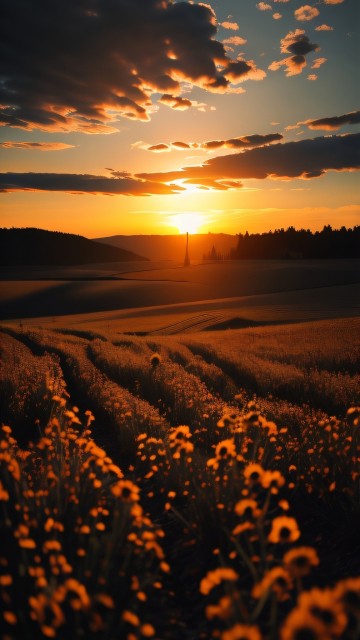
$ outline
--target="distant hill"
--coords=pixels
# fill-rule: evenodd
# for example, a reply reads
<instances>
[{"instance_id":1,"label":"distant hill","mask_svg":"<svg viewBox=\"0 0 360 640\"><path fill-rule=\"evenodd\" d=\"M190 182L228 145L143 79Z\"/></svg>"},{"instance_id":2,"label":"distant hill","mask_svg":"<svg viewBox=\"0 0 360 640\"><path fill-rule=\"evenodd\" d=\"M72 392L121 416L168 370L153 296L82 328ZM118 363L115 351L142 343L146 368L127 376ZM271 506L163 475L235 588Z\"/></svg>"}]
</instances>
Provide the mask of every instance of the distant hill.
<instances>
[{"instance_id":1,"label":"distant hill","mask_svg":"<svg viewBox=\"0 0 360 640\"><path fill-rule=\"evenodd\" d=\"M50 265L75 265L107 262L132 261L146 261L147 259L128 250L91 240L79 235L56 232L33 228L1 228L0 233L0 266Z\"/></svg>"},{"instance_id":2,"label":"distant hill","mask_svg":"<svg viewBox=\"0 0 360 640\"><path fill-rule=\"evenodd\" d=\"M119 235L101 238L96 238L97 242L105 243L120 247L126 248L127 250L137 252L151 260L173 260L182 261L185 255L186 237L183 233L182 235L130 235L132 236ZM209 233L207 234L197 234L189 235L189 250L190 260L202 260L203 256L209 254L214 246L217 253L223 255L227 254L236 247L238 236L220 233Z\"/></svg>"}]
</instances>

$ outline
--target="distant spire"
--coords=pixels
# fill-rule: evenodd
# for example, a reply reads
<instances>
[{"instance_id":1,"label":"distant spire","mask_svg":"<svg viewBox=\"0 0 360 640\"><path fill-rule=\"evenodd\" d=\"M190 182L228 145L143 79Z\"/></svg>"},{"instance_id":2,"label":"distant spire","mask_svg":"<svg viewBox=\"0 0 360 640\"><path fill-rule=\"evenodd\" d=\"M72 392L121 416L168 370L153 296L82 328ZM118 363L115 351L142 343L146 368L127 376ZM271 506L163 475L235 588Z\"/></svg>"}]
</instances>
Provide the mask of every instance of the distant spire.
<instances>
[{"instance_id":1,"label":"distant spire","mask_svg":"<svg viewBox=\"0 0 360 640\"><path fill-rule=\"evenodd\" d=\"M184 267L190 266L190 261L188 247L188 231L186 234L186 251L184 261Z\"/></svg>"}]
</instances>

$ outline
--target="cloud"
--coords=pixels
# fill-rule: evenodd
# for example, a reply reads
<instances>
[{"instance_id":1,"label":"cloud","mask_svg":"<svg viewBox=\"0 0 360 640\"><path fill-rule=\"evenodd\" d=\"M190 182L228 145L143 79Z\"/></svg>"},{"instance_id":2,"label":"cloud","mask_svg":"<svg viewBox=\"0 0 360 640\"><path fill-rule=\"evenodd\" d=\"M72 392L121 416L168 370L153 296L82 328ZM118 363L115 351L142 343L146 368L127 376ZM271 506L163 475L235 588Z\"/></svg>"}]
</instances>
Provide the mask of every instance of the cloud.
<instances>
[{"instance_id":1,"label":"cloud","mask_svg":"<svg viewBox=\"0 0 360 640\"><path fill-rule=\"evenodd\" d=\"M159 100L159 102L174 109L185 110L191 107L193 103L189 99L178 97L173 96L169 94L164 94Z\"/></svg>"},{"instance_id":2,"label":"cloud","mask_svg":"<svg viewBox=\"0 0 360 640\"><path fill-rule=\"evenodd\" d=\"M316 31L333 31L334 29L334 28L326 24L322 24L322 25L316 27L315 30Z\"/></svg>"},{"instance_id":3,"label":"cloud","mask_svg":"<svg viewBox=\"0 0 360 640\"><path fill-rule=\"evenodd\" d=\"M184 189L175 185L169 185L138 179L125 172L112 171L112 177L83 174L29 173L0 173L0 191L4 192L23 191L57 191L70 193L114 195L134 195L138 196L151 195L167 195L180 192Z\"/></svg>"},{"instance_id":4,"label":"cloud","mask_svg":"<svg viewBox=\"0 0 360 640\"><path fill-rule=\"evenodd\" d=\"M316 81L318 78L319 77L315 74L309 74L307 77L308 80L312 81Z\"/></svg>"},{"instance_id":5,"label":"cloud","mask_svg":"<svg viewBox=\"0 0 360 640\"><path fill-rule=\"evenodd\" d=\"M257 10L258 8L261 12L262 11L272 10L272 6L269 4L262 1L257 4L256 3Z\"/></svg>"},{"instance_id":6,"label":"cloud","mask_svg":"<svg viewBox=\"0 0 360 640\"><path fill-rule=\"evenodd\" d=\"M290 31L281 41L281 45L280 49L282 53L291 53L295 55L305 55L309 53L318 49L318 45L310 43L310 41L304 30L297 29L292 32Z\"/></svg>"},{"instance_id":7,"label":"cloud","mask_svg":"<svg viewBox=\"0 0 360 640\"><path fill-rule=\"evenodd\" d=\"M234 22L225 21L219 24L221 26L226 29L231 30L239 30L239 26L238 23Z\"/></svg>"},{"instance_id":8,"label":"cloud","mask_svg":"<svg viewBox=\"0 0 360 640\"><path fill-rule=\"evenodd\" d=\"M186 150L190 149L192 145L189 144L184 142L178 141L171 143L171 146L177 148L177 149Z\"/></svg>"},{"instance_id":9,"label":"cloud","mask_svg":"<svg viewBox=\"0 0 360 640\"><path fill-rule=\"evenodd\" d=\"M311 69L317 69L321 67L327 60L327 58L323 57L321 57L314 60L311 66Z\"/></svg>"},{"instance_id":10,"label":"cloud","mask_svg":"<svg viewBox=\"0 0 360 640\"><path fill-rule=\"evenodd\" d=\"M263 80L266 76L266 72L256 67L255 62L251 60L247 61L240 59L236 61L232 61L228 62L226 69L226 78L235 84L242 82L246 80Z\"/></svg>"},{"instance_id":11,"label":"cloud","mask_svg":"<svg viewBox=\"0 0 360 640\"><path fill-rule=\"evenodd\" d=\"M305 56L311 52L318 50L318 45L311 43L304 30L296 29L295 31L291 31L280 41L280 49L282 53L290 53L292 55L281 60L272 62L269 66L268 69L275 71L284 66L286 70L286 76L292 76L300 74L307 65Z\"/></svg>"},{"instance_id":12,"label":"cloud","mask_svg":"<svg viewBox=\"0 0 360 640\"><path fill-rule=\"evenodd\" d=\"M223 44L228 44L236 46L241 46L247 43L247 40L239 36L233 36L223 40Z\"/></svg>"},{"instance_id":13,"label":"cloud","mask_svg":"<svg viewBox=\"0 0 360 640\"><path fill-rule=\"evenodd\" d=\"M338 116L307 120L303 122L299 122L298 125L307 125L309 129L316 130L326 130L330 131L337 130L342 126L347 125L360 124L360 111L354 111L349 113Z\"/></svg>"},{"instance_id":14,"label":"cloud","mask_svg":"<svg viewBox=\"0 0 360 640\"><path fill-rule=\"evenodd\" d=\"M193 184L208 186L208 180L213 180L225 184L226 180L263 179L269 178L278 179L292 179L296 178L309 179L319 177L328 171L351 171L360 169L360 158L358 152L360 140L360 134L349 134L345 135L325 136L293 142L283 143L256 148L232 155L220 156L210 159L202 165L198 166L185 167L181 170L177 171L137 174L140 179L165 183L181 180L191 180Z\"/></svg>"},{"instance_id":15,"label":"cloud","mask_svg":"<svg viewBox=\"0 0 360 640\"><path fill-rule=\"evenodd\" d=\"M174 142L169 145L164 143L153 145L147 148L147 150L156 152L159 151L169 151L171 146L179 150L185 150L194 149L211 151L221 148L243 149L259 147L277 142L283 139L282 134L277 133L265 134L267 135L256 134L232 138L231 139L207 141L198 143L194 142L187 143L183 142Z\"/></svg>"},{"instance_id":16,"label":"cloud","mask_svg":"<svg viewBox=\"0 0 360 640\"><path fill-rule=\"evenodd\" d=\"M50 151L55 151L67 149L74 148L74 145L67 144L59 142L30 142L8 141L4 141L6 142L0 143L0 147L10 149L25 149L29 150Z\"/></svg>"},{"instance_id":17,"label":"cloud","mask_svg":"<svg viewBox=\"0 0 360 640\"><path fill-rule=\"evenodd\" d=\"M147 148L147 150L155 152L167 152L171 150L169 145L162 143L154 145L153 145Z\"/></svg>"},{"instance_id":18,"label":"cloud","mask_svg":"<svg viewBox=\"0 0 360 640\"><path fill-rule=\"evenodd\" d=\"M278 20L282 18L282 14L281 14L277 12L272 15L273 19Z\"/></svg>"},{"instance_id":19,"label":"cloud","mask_svg":"<svg viewBox=\"0 0 360 640\"><path fill-rule=\"evenodd\" d=\"M309 5L303 5L294 11L294 15L296 20L301 21L309 21L313 19L319 15L320 13L318 9Z\"/></svg>"},{"instance_id":20,"label":"cloud","mask_svg":"<svg viewBox=\"0 0 360 640\"><path fill-rule=\"evenodd\" d=\"M344 0L323 0L324 4L331 5L335 5L340 4L344 2Z\"/></svg>"},{"instance_id":21,"label":"cloud","mask_svg":"<svg viewBox=\"0 0 360 640\"><path fill-rule=\"evenodd\" d=\"M240 149L253 148L266 145L279 141L284 137L278 133L273 134L261 135L257 134L218 141L211 141L200 143L200 148L208 150L219 148L227 148Z\"/></svg>"},{"instance_id":22,"label":"cloud","mask_svg":"<svg viewBox=\"0 0 360 640\"><path fill-rule=\"evenodd\" d=\"M49 131L77 131L89 133L110 133L118 130L120 116L135 120L148 121L154 109L154 95L171 95L174 99L173 108L185 108L181 97L185 86L196 86L208 91L229 92L233 89L227 71L231 72L231 60L222 43L216 40L217 28L216 16L211 7L205 4L167 0L111 0L98 2L94 0L47 2L40 0L21 0L21 4L14 2L5 2L2 8L2 62L1 66L0 123L8 126ZM237 22L223 22L222 27L238 31Z\"/></svg>"},{"instance_id":23,"label":"cloud","mask_svg":"<svg viewBox=\"0 0 360 640\"><path fill-rule=\"evenodd\" d=\"M358 152L360 140L360 134L325 136L311 139L265 146L246 150L240 153L212 158L200 166L185 167L178 171L138 174L134 176L127 172L109 169L112 177L84 174L28 173L0 173L0 190L6 192L30 190L37 191L55 191L86 194L125 195L170 195L183 191L184 187L173 183L180 180L187 184L195 185L205 189L226 189L241 188L243 179L291 179L295 178L310 179L321 176L328 171L351 171L360 169L360 160Z\"/></svg>"}]
</instances>

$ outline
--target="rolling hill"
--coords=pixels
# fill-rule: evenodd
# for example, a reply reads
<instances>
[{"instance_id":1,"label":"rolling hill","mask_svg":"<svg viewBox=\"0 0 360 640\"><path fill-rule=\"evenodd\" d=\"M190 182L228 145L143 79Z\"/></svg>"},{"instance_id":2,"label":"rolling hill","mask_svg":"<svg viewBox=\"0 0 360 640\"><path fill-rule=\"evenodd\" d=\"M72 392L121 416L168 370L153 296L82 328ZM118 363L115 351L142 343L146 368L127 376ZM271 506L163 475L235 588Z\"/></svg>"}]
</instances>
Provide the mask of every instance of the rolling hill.
<instances>
[{"instance_id":1,"label":"rolling hill","mask_svg":"<svg viewBox=\"0 0 360 640\"><path fill-rule=\"evenodd\" d=\"M179 235L133 235L129 236L121 235L99 238L96 239L97 242L104 243L115 246L125 248L130 251L138 252L151 260L171 260L182 261L185 255L186 239L185 234ZM214 246L218 254L227 254L236 247L237 237L232 235L221 233L208 233L206 234L191 234L189 237L189 250L190 260L202 260L203 256L208 254Z\"/></svg>"},{"instance_id":2,"label":"rolling hill","mask_svg":"<svg viewBox=\"0 0 360 640\"><path fill-rule=\"evenodd\" d=\"M0 266L50 265L68 265L126 261L146 261L147 259L125 249L90 240L82 236L33 228L1 228L0 233Z\"/></svg>"}]
</instances>

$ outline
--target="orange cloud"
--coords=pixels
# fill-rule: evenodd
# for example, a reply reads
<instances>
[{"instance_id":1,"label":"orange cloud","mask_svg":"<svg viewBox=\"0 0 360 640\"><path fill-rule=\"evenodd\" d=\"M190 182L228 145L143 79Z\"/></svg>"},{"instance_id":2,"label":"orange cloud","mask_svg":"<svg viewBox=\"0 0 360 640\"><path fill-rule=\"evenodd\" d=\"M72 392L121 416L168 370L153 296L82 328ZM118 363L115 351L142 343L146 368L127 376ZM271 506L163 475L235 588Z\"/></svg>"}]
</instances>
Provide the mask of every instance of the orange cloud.
<instances>
[{"instance_id":1,"label":"orange cloud","mask_svg":"<svg viewBox=\"0 0 360 640\"><path fill-rule=\"evenodd\" d=\"M235 22L223 21L225 22L220 23L220 27L221 26L226 29L231 30L237 30L239 29L239 25Z\"/></svg>"},{"instance_id":2,"label":"orange cloud","mask_svg":"<svg viewBox=\"0 0 360 640\"><path fill-rule=\"evenodd\" d=\"M318 45L311 43L304 30L296 29L295 31L291 31L280 41L280 49L282 53L290 53L291 55L279 61L274 61L267 67L271 70L276 71L282 67L285 67L286 71L286 76L292 76L300 74L307 65L305 56L311 52L318 50Z\"/></svg>"},{"instance_id":3,"label":"orange cloud","mask_svg":"<svg viewBox=\"0 0 360 640\"><path fill-rule=\"evenodd\" d=\"M265 135L255 134L223 140L214 140L197 143L197 142L186 143L177 141L170 144L161 143L147 147L147 150L156 152L161 151L169 151L171 147L181 150L197 149L211 151L221 148L244 149L248 149L263 146L277 142L283 139L283 134L275 133Z\"/></svg>"},{"instance_id":4,"label":"orange cloud","mask_svg":"<svg viewBox=\"0 0 360 640\"><path fill-rule=\"evenodd\" d=\"M241 46L247 43L247 40L239 36L233 36L224 40L223 39L223 44L228 44L236 46Z\"/></svg>"},{"instance_id":5,"label":"orange cloud","mask_svg":"<svg viewBox=\"0 0 360 640\"><path fill-rule=\"evenodd\" d=\"M258 3L257 2L256 7L261 11L263 11L272 10L272 6L269 4L262 1Z\"/></svg>"},{"instance_id":6,"label":"orange cloud","mask_svg":"<svg viewBox=\"0 0 360 640\"><path fill-rule=\"evenodd\" d=\"M334 29L334 28L326 24L323 24L315 28L315 31L333 31Z\"/></svg>"},{"instance_id":7,"label":"orange cloud","mask_svg":"<svg viewBox=\"0 0 360 640\"><path fill-rule=\"evenodd\" d=\"M338 116L321 118L319 119L312 119L297 123L300 125L306 125L310 129L318 129L328 131L338 130L341 126L347 125L360 124L360 111L354 111Z\"/></svg>"},{"instance_id":8,"label":"orange cloud","mask_svg":"<svg viewBox=\"0 0 360 640\"><path fill-rule=\"evenodd\" d=\"M169 94L164 94L159 100L159 102L168 106L174 109L185 110L191 107L192 106L192 102L188 99L183 98L179 97L175 97Z\"/></svg>"},{"instance_id":9,"label":"orange cloud","mask_svg":"<svg viewBox=\"0 0 360 640\"><path fill-rule=\"evenodd\" d=\"M73 148L75 146L59 142L28 142L8 141L4 141L6 142L0 143L0 147L10 149L25 149L29 150L50 151L55 151Z\"/></svg>"},{"instance_id":10,"label":"orange cloud","mask_svg":"<svg viewBox=\"0 0 360 640\"><path fill-rule=\"evenodd\" d=\"M314 60L311 66L312 69L317 69L324 64L327 60L327 58L323 57L322 57Z\"/></svg>"},{"instance_id":11,"label":"orange cloud","mask_svg":"<svg viewBox=\"0 0 360 640\"><path fill-rule=\"evenodd\" d=\"M319 10L315 7L308 5L304 5L295 10L294 15L296 20L301 21L309 21L313 19L319 15L320 14Z\"/></svg>"}]
</instances>

